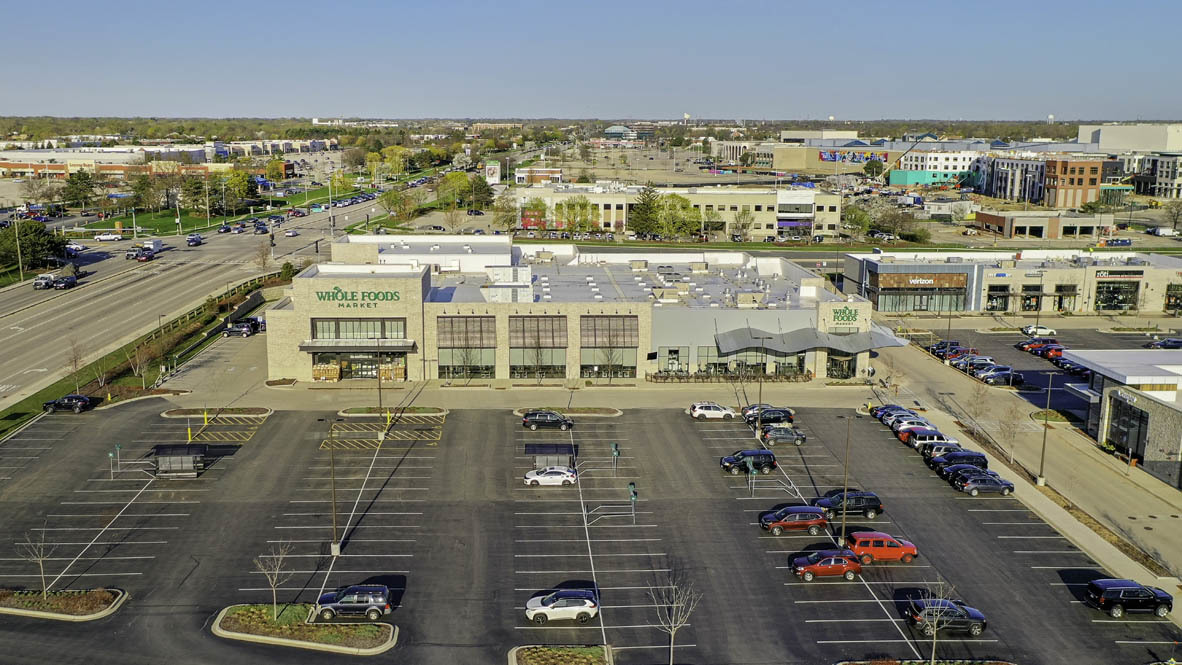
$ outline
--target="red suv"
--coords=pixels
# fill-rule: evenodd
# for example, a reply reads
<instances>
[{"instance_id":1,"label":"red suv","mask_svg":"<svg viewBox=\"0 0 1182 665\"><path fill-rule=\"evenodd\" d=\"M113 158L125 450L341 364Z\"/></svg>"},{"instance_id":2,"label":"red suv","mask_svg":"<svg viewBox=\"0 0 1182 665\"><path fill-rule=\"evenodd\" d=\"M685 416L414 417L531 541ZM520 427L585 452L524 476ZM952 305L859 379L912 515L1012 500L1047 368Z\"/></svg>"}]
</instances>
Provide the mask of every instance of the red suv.
<instances>
[{"instance_id":1,"label":"red suv","mask_svg":"<svg viewBox=\"0 0 1182 665\"><path fill-rule=\"evenodd\" d=\"M876 560L883 561L901 561L907 564L919 555L916 546L908 541L896 538L884 532L867 531L869 532L854 532L849 534L850 549L856 554L862 564L869 564Z\"/></svg>"},{"instance_id":2,"label":"red suv","mask_svg":"<svg viewBox=\"0 0 1182 665\"><path fill-rule=\"evenodd\" d=\"M806 530L811 535L818 535L829 526L823 509L812 506L787 506L778 510L766 513L760 516L760 527L774 535L778 536L785 531L798 530Z\"/></svg>"},{"instance_id":3,"label":"red suv","mask_svg":"<svg viewBox=\"0 0 1182 665\"><path fill-rule=\"evenodd\" d=\"M793 572L804 581L811 581L817 577L838 576L843 576L846 580L853 581L857 575L861 573L862 567L853 551L848 550L823 550L812 552L805 556L795 558L792 563Z\"/></svg>"}]
</instances>

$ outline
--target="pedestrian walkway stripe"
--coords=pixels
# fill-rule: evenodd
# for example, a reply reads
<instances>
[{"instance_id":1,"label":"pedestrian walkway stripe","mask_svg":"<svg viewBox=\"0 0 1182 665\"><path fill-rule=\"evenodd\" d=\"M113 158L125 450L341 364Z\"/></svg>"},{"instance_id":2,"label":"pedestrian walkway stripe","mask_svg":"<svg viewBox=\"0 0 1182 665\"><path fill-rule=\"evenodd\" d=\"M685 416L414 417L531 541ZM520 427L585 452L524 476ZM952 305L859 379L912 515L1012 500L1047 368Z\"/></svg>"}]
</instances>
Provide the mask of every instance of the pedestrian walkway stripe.
<instances>
[{"instance_id":1,"label":"pedestrian walkway stripe","mask_svg":"<svg viewBox=\"0 0 1182 665\"><path fill-rule=\"evenodd\" d=\"M255 431L251 430L249 431L204 431L196 433L193 438L193 441L206 442L222 442L243 443L249 441L252 437Z\"/></svg>"},{"instance_id":2,"label":"pedestrian walkway stripe","mask_svg":"<svg viewBox=\"0 0 1182 665\"><path fill-rule=\"evenodd\" d=\"M262 425L267 419L267 416L220 415L216 415L208 420L212 424L258 425Z\"/></svg>"}]
</instances>

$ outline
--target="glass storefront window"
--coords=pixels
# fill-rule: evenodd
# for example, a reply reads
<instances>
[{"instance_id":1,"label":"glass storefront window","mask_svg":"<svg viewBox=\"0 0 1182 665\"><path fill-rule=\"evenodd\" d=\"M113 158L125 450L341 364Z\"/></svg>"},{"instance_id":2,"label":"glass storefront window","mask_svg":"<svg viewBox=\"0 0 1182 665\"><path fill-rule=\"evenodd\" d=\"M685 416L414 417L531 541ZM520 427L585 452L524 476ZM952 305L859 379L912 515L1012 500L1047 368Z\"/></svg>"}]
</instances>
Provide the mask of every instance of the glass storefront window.
<instances>
[{"instance_id":1,"label":"glass storefront window","mask_svg":"<svg viewBox=\"0 0 1182 665\"><path fill-rule=\"evenodd\" d=\"M405 332L406 328L405 319L386 319L324 318L314 318L312 322L312 339L405 339Z\"/></svg>"},{"instance_id":2,"label":"glass storefront window","mask_svg":"<svg viewBox=\"0 0 1182 665\"><path fill-rule=\"evenodd\" d=\"M1003 312L1008 311L1009 297L1009 290L1007 285L992 285L988 287L985 311L998 312Z\"/></svg>"},{"instance_id":3,"label":"glass storefront window","mask_svg":"<svg viewBox=\"0 0 1182 665\"><path fill-rule=\"evenodd\" d=\"M1168 284L1166 294L1165 309L1170 310L1175 310L1182 309L1182 284Z\"/></svg>"},{"instance_id":4,"label":"glass storefront window","mask_svg":"<svg viewBox=\"0 0 1182 665\"><path fill-rule=\"evenodd\" d=\"M925 311L943 312L954 311L963 311L965 307L965 289L947 289L905 290L883 289L878 293L877 302L879 311L892 312Z\"/></svg>"},{"instance_id":5,"label":"glass storefront window","mask_svg":"<svg viewBox=\"0 0 1182 665\"><path fill-rule=\"evenodd\" d=\"M339 379L376 379L380 368L384 380L401 381L406 379L406 354L402 352L317 352L312 354L313 366L333 366L339 369Z\"/></svg>"},{"instance_id":6,"label":"glass storefront window","mask_svg":"<svg viewBox=\"0 0 1182 665\"><path fill-rule=\"evenodd\" d=\"M566 348L510 348L510 378L563 378L566 374Z\"/></svg>"},{"instance_id":7,"label":"glass storefront window","mask_svg":"<svg viewBox=\"0 0 1182 665\"><path fill-rule=\"evenodd\" d=\"M1149 418L1148 413L1120 399L1110 398L1110 409L1107 442L1133 456L1139 458L1143 458L1148 432L1148 422Z\"/></svg>"},{"instance_id":8,"label":"glass storefront window","mask_svg":"<svg viewBox=\"0 0 1182 665\"><path fill-rule=\"evenodd\" d=\"M850 354L832 349L827 349L827 377L838 379L846 379L853 378L855 374L856 364L856 355Z\"/></svg>"},{"instance_id":9,"label":"glass storefront window","mask_svg":"<svg viewBox=\"0 0 1182 665\"><path fill-rule=\"evenodd\" d=\"M610 377L625 378L636 377L637 352L636 348L618 347L580 348L580 376L587 378L606 378Z\"/></svg>"},{"instance_id":10,"label":"glass storefront window","mask_svg":"<svg viewBox=\"0 0 1182 665\"><path fill-rule=\"evenodd\" d=\"M1139 286L1139 282L1132 280L1125 280L1121 281L1096 281L1095 310L1100 311L1122 311L1137 309Z\"/></svg>"}]
</instances>

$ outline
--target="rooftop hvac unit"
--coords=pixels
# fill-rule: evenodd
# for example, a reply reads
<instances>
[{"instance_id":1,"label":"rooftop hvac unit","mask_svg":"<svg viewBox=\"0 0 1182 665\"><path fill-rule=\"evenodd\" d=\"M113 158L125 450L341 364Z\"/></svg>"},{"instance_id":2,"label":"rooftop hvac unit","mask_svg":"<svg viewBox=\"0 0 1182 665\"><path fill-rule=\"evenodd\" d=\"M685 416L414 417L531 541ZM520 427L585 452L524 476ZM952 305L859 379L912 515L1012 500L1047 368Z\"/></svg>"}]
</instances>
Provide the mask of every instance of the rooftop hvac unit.
<instances>
[{"instance_id":1,"label":"rooftop hvac unit","mask_svg":"<svg viewBox=\"0 0 1182 665\"><path fill-rule=\"evenodd\" d=\"M603 296L600 294L596 294L592 297L596 300L599 301L599 300L603 300Z\"/></svg>"},{"instance_id":2,"label":"rooftop hvac unit","mask_svg":"<svg viewBox=\"0 0 1182 665\"><path fill-rule=\"evenodd\" d=\"M963 263L964 260L963 257L955 256L950 256L946 258L946 263Z\"/></svg>"}]
</instances>

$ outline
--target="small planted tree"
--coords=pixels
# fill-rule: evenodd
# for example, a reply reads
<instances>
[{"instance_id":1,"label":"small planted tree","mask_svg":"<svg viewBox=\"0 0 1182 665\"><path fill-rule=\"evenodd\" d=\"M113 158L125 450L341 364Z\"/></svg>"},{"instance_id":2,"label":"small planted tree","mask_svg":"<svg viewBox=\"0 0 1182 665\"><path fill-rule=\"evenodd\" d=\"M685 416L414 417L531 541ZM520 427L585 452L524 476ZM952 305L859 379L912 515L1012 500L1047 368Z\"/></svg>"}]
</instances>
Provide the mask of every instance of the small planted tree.
<instances>
[{"instance_id":1,"label":"small planted tree","mask_svg":"<svg viewBox=\"0 0 1182 665\"><path fill-rule=\"evenodd\" d=\"M16 552L19 558L26 561L37 565L41 584L41 593L44 600L47 596L48 590L45 573L45 562L51 558L57 546L46 541L47 529L43 527L35 537L32 532L26 532L23 540L16 544Z\"/></svg>"},{"instance_id":2,"label":"small planted tree","mask_svg":"<svg viewBox=\"0 0 1182 665\"><path fill-rule=\"evenodd\" d=\"M142 346L138 345L132 349L124 351L127 362L130 370L134 376L141 378L141 383L142 389L146 389L146 377L145 366L147 359Z\"/></svg>"},{"instance_id":3,"label":"small planted tree","mask_svg":"<svg viewBox=\"0 0 1182 665\"><path fill-rule=\"evenodd\" d=\"M75 386L75 393L79 392L80 388L81 375L81 371L83 364L83 350L76 338L70 337L68 341L66 369L70 370Z\"/></svg>"},{"instance_id":4,"label":"small planted tree","mask_svg":"<svg viewBox=\"0 0 1182 665\"><path fill-rule=\"evenodd\" d=\"M286 558L290 553L292 545L288 540L277 544L273 544L269 553L256 557L253 561L255 569L263 575L271 591L272 599L272 621L277 620L277 591L279 587L291 578L292 574L286 567Z\"/></svg>"},{"instance_id":5,"label":"small planted tree","mask_svg":"<svg viewBox=\"0 0 1182 665\"><path fill-rule=\"evenodd\" d=\"M689 623L690 617L696 608L702 597L683 570L673 566L662 581L649 584L648 593L655 609L658 629L669 635L669 665L675 665L675 644L678 631Z\"/></svg>"}]
</instances>

